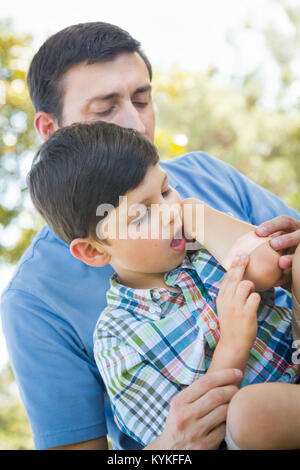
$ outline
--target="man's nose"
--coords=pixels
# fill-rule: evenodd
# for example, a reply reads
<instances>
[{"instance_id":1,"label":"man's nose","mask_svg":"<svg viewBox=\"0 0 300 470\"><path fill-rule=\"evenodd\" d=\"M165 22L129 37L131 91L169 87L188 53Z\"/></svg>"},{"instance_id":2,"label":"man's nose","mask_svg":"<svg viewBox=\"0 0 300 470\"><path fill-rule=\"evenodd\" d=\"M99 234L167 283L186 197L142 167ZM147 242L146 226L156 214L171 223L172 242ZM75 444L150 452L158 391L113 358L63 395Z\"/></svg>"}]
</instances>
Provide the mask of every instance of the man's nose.
<instances>
[{"instance_id":1,"label":"man's nose","mask_svg":"<svg viewBox=\"0 0 300 470\"><path fill-rule=\"evenodd\" d=\"M130 102L125 105L122 111L122 114L120 120L121 121L119 125L126 128L131 128L136 130L142 134L146 135L146 128L140 115L138 111L132 103Z\"/></svg>"}]
</instances>

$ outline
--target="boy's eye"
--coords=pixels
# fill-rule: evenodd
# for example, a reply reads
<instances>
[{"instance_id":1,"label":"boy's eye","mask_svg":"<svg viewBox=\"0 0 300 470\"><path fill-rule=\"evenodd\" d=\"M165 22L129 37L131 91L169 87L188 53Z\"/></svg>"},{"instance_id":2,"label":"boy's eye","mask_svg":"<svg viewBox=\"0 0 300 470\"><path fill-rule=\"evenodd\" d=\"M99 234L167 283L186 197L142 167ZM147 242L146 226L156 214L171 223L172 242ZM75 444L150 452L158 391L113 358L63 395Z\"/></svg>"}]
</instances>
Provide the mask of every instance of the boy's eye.
<instances>
[{"instance_id":1,"label":"boy's eye","mask_svg":"<svg viewBox=\"0 0 300 470\"><path fill-rule=\"evenodd\" d=\"M141 224L148 216L149 212L148 213L148 209L141 218L137 219L136 218L133 222L132 220L132 224L137 225Z\"/></svg>"},{"instance_id":2,"label":"boy's eye","mask_svg":"<svg viewBox=\"0 0 300 470\"><path fill-rule=\"evenodd\" d=\"M169 187L164 191L162 193L163 198L164 197L168 196L171 191L171 188Z\"/></svg>"}]
</instances>

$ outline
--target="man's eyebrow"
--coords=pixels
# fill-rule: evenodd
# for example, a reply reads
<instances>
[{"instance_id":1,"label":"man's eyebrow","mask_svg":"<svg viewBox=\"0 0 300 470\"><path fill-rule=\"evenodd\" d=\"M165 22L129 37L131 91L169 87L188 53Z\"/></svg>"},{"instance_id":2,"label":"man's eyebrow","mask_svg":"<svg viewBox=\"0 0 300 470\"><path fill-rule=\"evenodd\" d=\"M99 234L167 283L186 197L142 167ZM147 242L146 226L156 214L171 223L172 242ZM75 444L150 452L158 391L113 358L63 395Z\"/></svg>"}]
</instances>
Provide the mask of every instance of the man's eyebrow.
<instances>
[{"instance_id":1,"label":"man's eyebrow","mask_svg":"<svg viewBox=\"0 0 300 470\"><path fill-rule=\"evenodd\" d=\"M86 101L86 106L88 106L92 103L96 101L107 101L111 99L120 97L120 93L114 92L104 95L98 95L93 97ZM150 92L151 92L152 88L151 85L144 85L146 86L139 87L134 91L133 95L141 93Z\"/></svg>"},{"instance_id":2,"label":"man's eyebrow","mask_svg":"<svg viewBox=\"0 0 300 470\"><path fill-rule=\"evenodd\" d=\"M152 87L149 83L149 85L146 85L142 87L137 88L134 92L133 95L146 92L150 92L152 91Z\"/></svg>"}]
</instances>

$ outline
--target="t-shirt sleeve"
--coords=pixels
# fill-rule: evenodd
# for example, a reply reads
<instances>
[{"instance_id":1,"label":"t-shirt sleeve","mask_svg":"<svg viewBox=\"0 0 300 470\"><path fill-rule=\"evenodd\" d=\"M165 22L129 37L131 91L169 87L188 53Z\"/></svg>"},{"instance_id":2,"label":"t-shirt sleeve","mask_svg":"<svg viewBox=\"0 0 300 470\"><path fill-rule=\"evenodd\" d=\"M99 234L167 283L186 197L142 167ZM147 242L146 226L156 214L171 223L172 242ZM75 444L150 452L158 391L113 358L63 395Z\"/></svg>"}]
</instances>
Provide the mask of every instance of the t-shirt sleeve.
<instances>
[{"instance_id":1,"label":"t-shirt sleeve","mask_svg":"<svg viewBox=\"0 0 300 470\"><path fill-rule=\"evenodd\" d=\"M44 449L97 438L107 434L105 421L103 387L95 363L84 350L79 340L75 340L70 330L61 318L56 317L40 300L28 293L13 289L9 289L3 294L1 306L2 325L14 374L20 390L20 394L32 428L36 449Z\"/></svg>"}]
</instances>

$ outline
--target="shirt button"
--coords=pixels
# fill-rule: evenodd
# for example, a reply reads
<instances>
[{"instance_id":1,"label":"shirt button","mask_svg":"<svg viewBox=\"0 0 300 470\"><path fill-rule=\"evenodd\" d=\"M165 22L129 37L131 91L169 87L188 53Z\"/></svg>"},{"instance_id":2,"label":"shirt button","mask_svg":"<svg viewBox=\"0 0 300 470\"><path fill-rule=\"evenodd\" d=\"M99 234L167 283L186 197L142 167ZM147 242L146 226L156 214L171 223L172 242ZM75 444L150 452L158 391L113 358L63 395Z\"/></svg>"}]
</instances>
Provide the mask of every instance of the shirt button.
<instances>
[{"instance_id":1,"label":"shirt button","mask_svg":"<svg viewBox=\"0 0 300 470\"><path fill-rule=\"evenodd\" d=\"M209 328L214 331L216 330L218 326L216 322L214 321L210 321L209 324Z\"/></svg>"},{"instance_id":2,"label":"shirt button","mask_svg":"<svg viewBox=\"0 0 300 470\"><path fill-rule=\"evenodd\" d=\"M161 297L160 293L158 291L154 291L152 295L155 300L159 300Z\"/></svg>"},{"instance_id":3,"label":"shirt button","mask_svg":"<svg viewBox=\"0 0 300 470\"><path fill-rule=\"evenodd\" d=\"M267 360L271 360L273 356L272 353L267 351L264 355Z\"/></svg>"}]
</instances>

